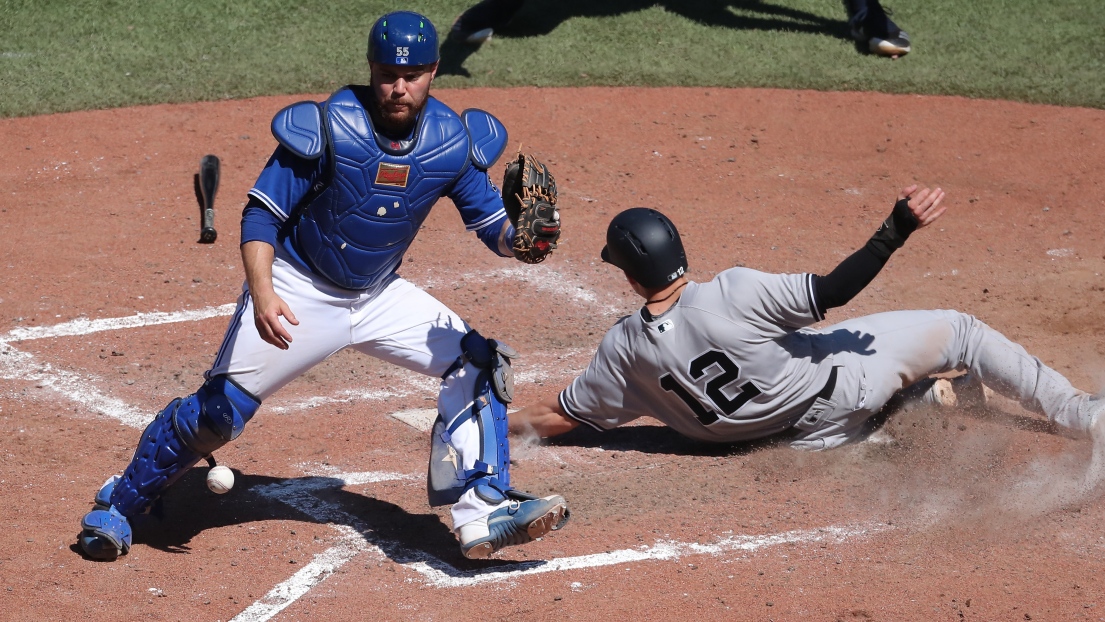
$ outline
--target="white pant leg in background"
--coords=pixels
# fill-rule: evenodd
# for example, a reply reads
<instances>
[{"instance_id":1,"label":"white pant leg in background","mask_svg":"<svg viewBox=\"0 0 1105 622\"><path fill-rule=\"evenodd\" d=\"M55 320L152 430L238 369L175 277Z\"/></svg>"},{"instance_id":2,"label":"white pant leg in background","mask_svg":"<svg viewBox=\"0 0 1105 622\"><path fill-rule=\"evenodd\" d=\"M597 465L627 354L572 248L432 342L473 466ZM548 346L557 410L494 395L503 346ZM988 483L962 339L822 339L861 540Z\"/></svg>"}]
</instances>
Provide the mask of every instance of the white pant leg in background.
<instances>
[{"instance_id":1,"label":"white pant leg in background","mask_svg":"<svg viewBox=\"0 0 1105 622\"><path fill-rule=\"evenodd\" d=\"M471 329L462 319L429 294L400 278L396 278L376 299L356 307L354 314L354 348L361 352L417 372L440 378L462 353L460 340ZM473 403L479 370L469 362L442 380L438 398L438 409L448 428L458 416L469 414ZM461 469L470 470L480 458L481 440L478 423L471 419L451 433L450 444L456 449ZM490 505L470 490L465 492L451 510L454 529L488 515L502 504Z\"/></svg>"},{"instance_id":2,"label":"white pant leg in background","mask_svg":"<svg viewBox=\"0 0 1105 622\"><path fill-rule=\"evenodd\" d=\"M996 392L1017 401L1025 408L1074 431L1087 431L1092 414L1087 407L1090 395L1073 387L1066 378L1014 343L973 316L954 310L888 312L848 320L821 330L839 367L837 387L817 429L805 434L794 443L796 447L817 449L835 446L856 438L862 430L863 422L881 409L897 391L934 374L967 369Z\"/></svg>"},{"instance_id":3,"label":"white pant leg in background","mask_svg":"<svg viewBox=\"0 0 1105 622\"><path fill-rule=\"evenodd\" d=\"M470 363L466 363L462 368L445 379L438 399L438 408L448 428L458 416L467 415L472 407L476 380L481 371ZM480 458L481 440L479 424L471 420L457 428L450 436L450 444L457 450L461 468L469 470L474 467L476 460ZM473 489L466 491L452 507L451 512L455 530L468 523L486 516L508 502L492 505L480 498Z\"/></svg>"}]
</instances>

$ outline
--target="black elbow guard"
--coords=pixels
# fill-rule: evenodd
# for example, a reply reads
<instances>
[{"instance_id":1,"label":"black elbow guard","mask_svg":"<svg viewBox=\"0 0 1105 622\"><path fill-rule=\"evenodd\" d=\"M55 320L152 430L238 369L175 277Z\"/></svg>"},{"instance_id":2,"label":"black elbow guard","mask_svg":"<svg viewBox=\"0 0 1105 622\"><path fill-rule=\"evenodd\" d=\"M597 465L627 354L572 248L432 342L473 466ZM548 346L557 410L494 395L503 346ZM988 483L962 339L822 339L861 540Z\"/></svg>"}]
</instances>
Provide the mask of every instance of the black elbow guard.
<instances>
[{"instance_id":1,"label":"black elbow guard","mask_svg":"<svg viewBox=\"0 0 1105 622\"><path fill-rule=\"evenodd\" d=\"M884 260L888 259L893 252L902 247L909 236L918 226L919 222L910 209L908 203L908 199L901 199L895 203L893 211L867 243L866 247L878 257Z\"/></svg>"}]
</instances>

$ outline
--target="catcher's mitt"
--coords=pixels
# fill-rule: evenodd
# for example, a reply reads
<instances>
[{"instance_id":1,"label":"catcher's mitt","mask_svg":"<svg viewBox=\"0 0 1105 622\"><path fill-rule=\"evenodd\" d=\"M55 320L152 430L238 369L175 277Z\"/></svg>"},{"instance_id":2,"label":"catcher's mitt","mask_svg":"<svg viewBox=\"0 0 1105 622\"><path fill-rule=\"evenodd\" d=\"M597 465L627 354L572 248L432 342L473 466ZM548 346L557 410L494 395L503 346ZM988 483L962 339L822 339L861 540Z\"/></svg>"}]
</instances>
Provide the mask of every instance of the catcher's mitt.
<instances>
[{"instance_id":1,"label":"catcher's mitt","mask_svg":"<svg viewBox=\"0 0 1105 622\"><path fill-rule=\"evenodd\" d=\"M556 207L557 193L555 182L547 167L530 155L519 153L517 158L507 164L503 181L502 194L505 210L515 229L513 249L516 258L526 263L540 263L556 248L560 233L560 218Z\"/></svg>"}]
</instances>

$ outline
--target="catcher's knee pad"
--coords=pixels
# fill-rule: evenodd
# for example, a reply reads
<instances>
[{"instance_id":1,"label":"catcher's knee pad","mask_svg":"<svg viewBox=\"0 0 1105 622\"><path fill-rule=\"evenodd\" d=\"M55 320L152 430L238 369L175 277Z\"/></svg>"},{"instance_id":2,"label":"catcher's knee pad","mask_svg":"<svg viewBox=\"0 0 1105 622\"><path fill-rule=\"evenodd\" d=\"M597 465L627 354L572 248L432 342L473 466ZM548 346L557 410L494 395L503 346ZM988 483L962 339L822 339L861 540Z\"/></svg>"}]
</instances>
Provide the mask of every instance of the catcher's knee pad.
<instances>
[{"instance_id":1,"label":"catcher's knee pad","mask_svg":"<svg viewBox=\"0 0 1105 622\"><path fill-rule=\"evenodd\" d=\"M259 401L223 375L208 380L194 395L173 400L147 427L143 433L132 460L110 494L110 505L126 518L144 512L156 498L188 469L204 457L237 437L260 405Z\"/></svg>"},{"instance_id":2,"label":"catcher's knee pad","mask_svg":"<svg viewBox=\"0 0 1105 622\"><path fill-rule=\"evenodd\" d=\"M466 362L488 374L492 389L497 397L505 404L511 403L513 399L514 382L511 361L519 355L512 347L493 339L487 339L474 330L470 330L460 341L463 354L443 377L447 377ZM475 390L480 391L478 385Z\"/></svg>"},{"instance_id":3,"label":"catcher's knee pad","mask_svg":"<svg viewBox=\"0 0 1105 622\"><path fill-rule=\"evenodd\" d=\"M182 404L175 412L173 423L184 443L192 450L202 455L208 455L239 436L260 405L260 401L225 375L209 378L194 396L195 400Z\"/></svg>"},{"instance_id":4,"label":"catcher's knee pad","mask_svg":"<svg viewBox=\"0 0 1105 622\"><path fill-rule=\"evenodd\" d=\"M430 506L453 504L467 491L474 488L477 495L493 505L506 499L505 493L510 490L507 404L512 400L513 380L509 359L518 355L508 346L482 337L475 331L470 331L461 341L463 354L445 375L442 393L439 397L439 414L432 431L427 489ZM475 425L478 438L478 453L473 459L459 453L451 437L465 424ZM445 407L446 403L462 403L466 405L459 413Z\"/></svg>"}]
</instances>

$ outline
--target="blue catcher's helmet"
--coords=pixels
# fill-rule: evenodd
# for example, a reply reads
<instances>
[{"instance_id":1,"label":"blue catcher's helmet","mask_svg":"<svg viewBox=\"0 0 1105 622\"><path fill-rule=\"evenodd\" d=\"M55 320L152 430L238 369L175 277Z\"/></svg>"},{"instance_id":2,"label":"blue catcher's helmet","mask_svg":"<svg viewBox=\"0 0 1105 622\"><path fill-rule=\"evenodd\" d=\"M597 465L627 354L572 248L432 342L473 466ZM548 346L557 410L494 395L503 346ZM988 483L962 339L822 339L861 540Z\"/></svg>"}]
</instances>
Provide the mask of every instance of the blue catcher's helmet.
<instances>
[{"instance_id":1,"label":"blue catcher's helmet","mask_svg":"<svg viewBox=\"0 0 1105 622\"><path fill-rule=\"evenodd\" d=\"M439 61L438 40L436 30L428 18L410 11L396 11L383 16L374 24L369 37L367 57L369 61L390 65L427 65Z\"/></svg>"}]
</instances>

